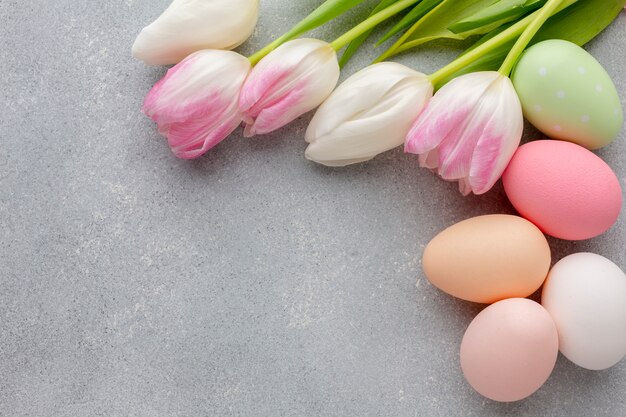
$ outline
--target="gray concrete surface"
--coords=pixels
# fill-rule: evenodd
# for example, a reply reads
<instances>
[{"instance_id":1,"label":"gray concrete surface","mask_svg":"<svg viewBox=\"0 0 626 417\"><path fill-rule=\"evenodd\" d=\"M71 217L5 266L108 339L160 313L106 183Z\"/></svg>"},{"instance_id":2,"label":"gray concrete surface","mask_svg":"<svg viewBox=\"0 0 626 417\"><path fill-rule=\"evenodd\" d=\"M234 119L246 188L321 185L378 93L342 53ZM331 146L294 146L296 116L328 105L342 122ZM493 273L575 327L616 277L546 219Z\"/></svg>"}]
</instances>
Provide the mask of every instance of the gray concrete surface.
<instances>
[{"instance_id":1,"label":"gray concrete surface","mask_svg":"<svg viewBox=\"0 0 626 417\"><path fill-rule=\"evenodd\" d=\"M483 399L463 381L457 353L464 330L481 306L455 300L429 285L420 268L421 249L442 228L473 215L512 212L500 185L486 196L462 198L454 185L440 181L399 150L347 169L328 169L303 160L303 135L310 115L269 136L244 140L240 130L203 158L190 162L174 159L152 123L138 111L145 93L164 74L164 68L148 68L129 57L134 35L166 6L170 0L88 1L84 0L1 0L0 5L0 135L0 416L37 416L503 416L626 416L626 361L605 372L584 371L560 357L553 375L542 389L527 400L503 405ZM240 51L250 53L293 24L318 1L265 0L257 33ZM626 15L622 16L588 48L611 74L625 101ZM604 236L578 243L551 240L555 260L581 250L599 253L626 268L626 215ZM398 59L428 73L458 52L445 43L438 43ZM626 137L598 152L614 168L626 188ZM330 40L366 11L358 11L314 34ZM365 49L345 70L349 75L376 55ZM540 137L529 127L526 138Z\"/></svg>"}]
</instances>

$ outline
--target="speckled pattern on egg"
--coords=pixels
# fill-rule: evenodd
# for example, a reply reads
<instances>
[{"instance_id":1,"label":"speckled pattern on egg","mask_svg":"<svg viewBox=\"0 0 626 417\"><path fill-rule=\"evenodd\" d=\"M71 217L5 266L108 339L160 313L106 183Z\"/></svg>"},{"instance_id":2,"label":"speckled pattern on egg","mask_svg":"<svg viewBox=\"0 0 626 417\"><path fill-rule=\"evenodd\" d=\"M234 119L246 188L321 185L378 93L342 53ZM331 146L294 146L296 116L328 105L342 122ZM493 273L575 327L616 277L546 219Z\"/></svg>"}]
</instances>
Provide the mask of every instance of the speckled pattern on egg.
<instances>
[{"instance_id":1,"label":"speckled pattern on egg","mask_svg":"<svg viewBox=\"0 0 626 417\"><path fill-rule=\"evenodd\" d=\"M525 116L533 125L551 138L566 140L576 143L589 149L596 149L606 145L616 138L620 131L623 121L623 112L617 91L610 77L601 65L587 51L572 43L561 40L549 40L538 43L527 50L519 60L512 74L512 80L520 98Z\"/></svg>"}]
</instances>

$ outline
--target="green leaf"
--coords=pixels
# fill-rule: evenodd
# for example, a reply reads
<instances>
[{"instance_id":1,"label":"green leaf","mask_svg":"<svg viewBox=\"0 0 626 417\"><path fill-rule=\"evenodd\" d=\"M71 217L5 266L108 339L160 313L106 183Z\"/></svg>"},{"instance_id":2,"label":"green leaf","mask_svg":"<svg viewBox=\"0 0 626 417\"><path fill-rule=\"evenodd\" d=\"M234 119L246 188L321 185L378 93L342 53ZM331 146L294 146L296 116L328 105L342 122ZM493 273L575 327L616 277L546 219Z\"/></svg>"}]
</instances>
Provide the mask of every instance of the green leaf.
<instances>
[{"instance_id":1,"label":"green leaf","mask_svg":"<svg viewBox=\"0 0 626 417\"><path fill-rule=\"evenodd\" d=\"M366 32L350 43L342 55L339 63L342 68L350 59L354 54L370 35L374 28L373 28ZM373 9L369 16L370 17L389 6L395 3L400 0L381 0L377 6Z\"/></svg>"},{"instance_id":2,"label":"green leaf","mask_svg":"<svg viewBox=\"0 0 626 417\"><path fill-rule=\"evenodd\" d=\"M506 19L510 21L515 20L524 15L544 5L547 0L501 0L469 17L461 20L449 27L449 30L457 34L482 27L495 22Z\"/></svg>"},{"instance_id":3,"label":"green leaf","mask_svg":"<svg viewBox=\"0 0 626 417\"><path fill-rule=\"evenodd\" d=\"M626 5L626 0L579 0L578 2L549 19L533 39L532 44L548 39L564 39L582 46L593 39L609 25L619 14Z\"/></svg>"},{"instance_id":4,"label":"green leaf","mask_svg":"<svg viewBox=\"0 0 626 417\"><path fill-rule=\"evenodd\" d=\"M447 28L457 22L472 15L493 4L496 0L445 0L407 31L408 35L403 43L423 43L429 40L440 38L445 38L462 39L462 35L453 33Z\"/></svg>"},{"instance_id":5,"label":"green leaf","mask_svg":"<svg viewBox=\"0 0 626 417\"><path fill-rule=\"evenodd\" d=\"M550 18L534 37L529 46L547 39L563 39L582 46L594 38L608 26L619 14L626 5L626 0L578 0L578 1ZM515 39L491 51L445 80L436 87L440 87L451 79L460 75L477 71L498 70L514 43ZM500 28L491 32L483 37L469 49L473 49L504 30Z\"/></svg>"},{"instance_id":6,"label":"green leaf","mask_svg":"<svg viewBox=\"0 0 626 417\"><path fill-rule=\"evenodd\" d=\"M476 29L461 33L454 33L447 28L458 22L469 17L494 4L498 0L444 0L419 20L390 48L377 59L378 62L398 53L422 44L436 39L447 38L461 40L473 35L488 33L505 22L505 20L498 21Z\"/></svg>"},{"instance_id":7,"label":"green leaf","mask_svg":"<svg viewBox=\"0 0 626 417\"><path fill-rule=\"evenodd\" d=\"M424 0L418 4L397 24L377 42L377 46L383 43L396 34L409 27L419 20L444 0Z\"/></svg>"},{"instance_id":8,"label":"green leaf","mask_svg":"<svg viewBox=\"0 0 626 417\"><path fill-rule=\"evenodd\" d=\"M365 0L327 0L297 24L284 35L280 38L293 39L330 21L363 2Z\"/></svg>"},{"instance_id":9,"label":"green leaf","mask_svg":"<svg viewBox=\"0 0 626 417\"><path fill-rule=\"evenodd\" d=\"M531 6L535 4L543 1L545 4L545 1L541 0L527 0L524 4L524 6Z\"/></svg>"}]
</instances>

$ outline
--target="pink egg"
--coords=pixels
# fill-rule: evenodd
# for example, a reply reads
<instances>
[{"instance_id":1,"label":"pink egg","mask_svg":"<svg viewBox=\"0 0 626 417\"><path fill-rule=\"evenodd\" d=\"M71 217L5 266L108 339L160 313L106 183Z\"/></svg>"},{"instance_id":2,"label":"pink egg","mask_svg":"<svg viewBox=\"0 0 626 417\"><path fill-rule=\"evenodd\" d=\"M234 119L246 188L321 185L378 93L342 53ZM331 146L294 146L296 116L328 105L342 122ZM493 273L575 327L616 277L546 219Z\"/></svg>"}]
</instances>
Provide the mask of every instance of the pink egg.
<instances>
[{"instance_id":1,"label":"pink egg","mask_svg":"<svg viewBox=\"0 0 626 417\"><path fill-rule=\"evenodd\" d=\"M617 177L608 165L600 158L590 151L580 146L569 142L550 140L540 140L525 144L517 150L502 178L506 194L513 205L521 215L535 224L545 233L561 239L574 240L588 239L602 234L616 222L622 206L622 191Z\"/></svg>"},{"instance_id":2,"label":"pink egg","mask_svg":"<svg viewBox=\"0 0 626 417\"><path fill-rule=\"evenodd\" d=\"M556 327L549 313L539 304L531 300L520 298L512 298L497 302L484 309L470 324L462 340L460 355L461 364L464 375L471 386L482 395L495 401L508 402L520 400L529 396L539 389L549 377L555 365L558 353L558 337Z\"/></svg>"}]
</instances>

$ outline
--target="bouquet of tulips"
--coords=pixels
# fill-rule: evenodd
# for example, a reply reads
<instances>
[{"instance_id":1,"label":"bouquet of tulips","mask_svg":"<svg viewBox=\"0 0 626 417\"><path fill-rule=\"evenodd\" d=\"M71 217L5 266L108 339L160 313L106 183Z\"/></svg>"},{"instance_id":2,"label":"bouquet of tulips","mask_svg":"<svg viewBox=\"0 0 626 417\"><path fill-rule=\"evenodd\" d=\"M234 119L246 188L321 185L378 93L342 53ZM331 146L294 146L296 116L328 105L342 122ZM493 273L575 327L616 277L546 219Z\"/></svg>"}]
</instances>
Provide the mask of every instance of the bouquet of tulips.
<instances>
[{"instance_id":1,"label":"bouquet of tulips","mask_svg":"<svg viewBox=\"0 0 626 417\"><path fill-rule=\"evenodd\" d=\"M188 159L199 157L227 137L243 122L246 136L263 135L278 129L319 106L306 134L308 159L330 166L340 166L364 161L404 143L406 152L419 154L421 165L437 171L444 179L458 180L463 193L485 193L498 180L519 144L523 126L522 106L508 77L516 60L533 39L541 39L541 28L581 44L592 38L616 16L624 2L572 0L455 1L433 0L381 0L368 19L330 43L313 39L297 39L304 33L359 5L364 0L327 0L291 30L249 58L227 50L239 45L253 32L259 10L259 0L175 0L159 18L140 33L133 47L134 56L151 64L176 64L145 98L144 112L156 122L176 156ZM475 35L484 35L477 46L446 67L429 76L399 64L379 62L357 73L336 89L341 64L345 63L377 25L404 11L404 16L380 41L386 40L404 31L400 38L376 61L381 61L433 39L442 38L463 39ZM603 11L594 15L597 23L582 31L572 30L591 9ZM454 79L433 97L433 90L456 75ZM499 71L478 71L493 68L493 63L500 61ZM347 45L340 63L336 54Z\"/></svg>"},{"instance_id":2,"label":"bouquet of tulips","mask_svg":"<svg viewBox=\"0 0 626 417\"><path fill-rule=\"evenodd\" d=\"M592 150L608 145L618 136L624 120L619 95L609 76L595 59L580 47L598 35L624 8L626 0L379 0L367 18L331 42L301 37L307 32L362 4L365 0L327 0L294 27L249 58L232 51L253 33L259 11L259 0L175 0L169 8L137 37L132 54L149 64L175 64L146 96L142 111L154 121L175 155L186 160L199 157L224 140L243 123L245 137L270 134L310 111L317 109L306 131L306 159L328 166L339 167L367 161L402 144L406 153L418 155L420 165L457 184L462 195L487 193L502 176L506 195L525 220L512 215L469 219L439 234L425 250L423 265L429 281L447 293L469 301L494 304L484 310L468 328L461 349L462 370L471 385L484 396L500 401L515 401L530 395L545 382L553 368L558 350L578 365L591 369L606 369L626 356L626 276L617 265L598 255L582 254L561 260L550 272L550 249L543 233L562 239L581 240L601 235L615 223L622 207L622 192L617 176ZM464 40L475 36L476 42L452 62L430 75L388 60L434 39ZM377 43L394 42L371 64L337 85L342 67L365 43L374 29L395 17L395 23ZM525 118L548 137L562 141L536 141L520 147ZM543 305L524 299L540 288L544 284Z\"/></svg>"},{"instance_id":3,"label":"bouquet of tulips","mask_svg":"<svg viewBox=\"0 0 626 417\"><path fill-rule=\"evenodd\" d=\"M366 161L383 152L404 144L406 152L419 155L420 164L435 171L444 179L458 181L461 192L481 194L489 190L500 177L519 144L523 127L523 107L509 78L513 66L527 47L544 39L559 38L581 45L593 38L617 16L625 2L614 0L381 0L366 20L331 42L300 37L307 32L366 2L362 0L327 0L289 31L249 58L228 50L241 44L253 33L260 8L258 0L174 0L168 9L155 21L141 31L133 46L133 55L149 64L176 64L146 97L143 110L155 122L176 156L185 159L197 158L225 139L242 123L246 137L271 133L304 114L318 108L306 132L306 158L327 166L342 166ZM477 43L456 60L433 74L427 75L400 64L385 61L396 54L440 38L463 40L473 36L478 38ZM403 15L378 43L399 37L372 65L355 74L337 88L340 69L365 41L375 27L399 14Z\"/></svg>"}]
</instances>

